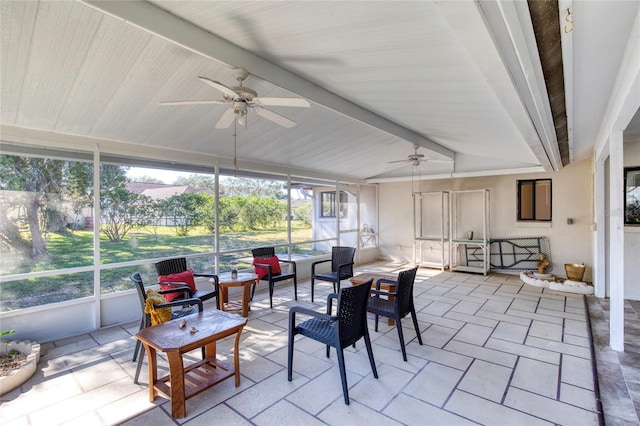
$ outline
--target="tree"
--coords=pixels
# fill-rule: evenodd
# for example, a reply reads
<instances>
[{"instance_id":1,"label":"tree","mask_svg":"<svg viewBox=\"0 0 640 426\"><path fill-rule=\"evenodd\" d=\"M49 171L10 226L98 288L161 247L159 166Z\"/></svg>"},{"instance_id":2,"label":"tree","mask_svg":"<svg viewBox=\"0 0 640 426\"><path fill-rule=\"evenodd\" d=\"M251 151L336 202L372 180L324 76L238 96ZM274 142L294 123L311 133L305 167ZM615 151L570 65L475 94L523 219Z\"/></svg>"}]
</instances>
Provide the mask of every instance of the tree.
<instances>
[{"instance_id":1,"label":"tree","mask_svg":"<svg viewBox=\"0 0 640 426\"><path fill-rule=\"evenodd\" d=\"M167 201L167 212L173 219L177 236L187 236L190 227L202 225L207 213L207 206L214 203L214 199L211 194L201 193L185 193L171 196Z\"/></svg>"},{"instance_id":2,"label":"tree","mask_svg":"<svg viewBox=\"0 0 640 426\"><path fill-rule=\"evenodd\" d=\"M193 174L189 176L180 176L176 178L173 184L178 185L190 186L194 188L210 190L213 194L215 190L215 178L211 176L205 175L201 175Z\"/></svg>"},{"instance_id":3,"label":"tree","mask_svg":"<svg viewBox=\"0 0 640 426\"><path fill-rule=\"evenodd\" d=\"M23 196L20 201L24 210L24 216L19 218L24 220L29 230L28 236L21 233L18 222L9 218L7 214L7 206L2 207L0 217L0 233L3 243L12 247L17 250L26 258L35 259L49 256L43 235L44 227L44 213L47 207L48 198L53 194L59 194L63 192L64 171L66 162L47 158L24 157L9 155L0 155L0 189L7 191L12 190L21 192Z\"/></svg>"},{"instance_id":4,"label":"tree","mask_svg":"<svg viewBox=\"0 0 640 426\"><path fill-rule=\"evenodd\" d=\"M286 186L286 182L274 181L270 180L241 177L223 177L220 181L220 197L227 197L239 196L244 197L260 197L282 199L286 199L287 195Z\"/></svg>"},{"instance_id":5,"label":"tree","mask_svg":"<svg viewBox=\"0 0 640 426\"><path fill-rule=\"evenodd\" d=\"M136 177L134 181L137 182L147 183L151 183L164 184L164 182L160 179L145 175L144 176Z\"/></svg>"},{"instance_id":6,"label":"tree","mask_svg":"<svg viewBox=\"0 0 640 426\"><path fill-rule=\"evenodd\" d=\"M141 203L146 202L148 198L131 192L122 187L115 187L106 195L101 198L101 217L100 230L113 242L118 242L122 241L129 231L139 224L137 212L137 208Z\"/></svg>"}]
</instances>

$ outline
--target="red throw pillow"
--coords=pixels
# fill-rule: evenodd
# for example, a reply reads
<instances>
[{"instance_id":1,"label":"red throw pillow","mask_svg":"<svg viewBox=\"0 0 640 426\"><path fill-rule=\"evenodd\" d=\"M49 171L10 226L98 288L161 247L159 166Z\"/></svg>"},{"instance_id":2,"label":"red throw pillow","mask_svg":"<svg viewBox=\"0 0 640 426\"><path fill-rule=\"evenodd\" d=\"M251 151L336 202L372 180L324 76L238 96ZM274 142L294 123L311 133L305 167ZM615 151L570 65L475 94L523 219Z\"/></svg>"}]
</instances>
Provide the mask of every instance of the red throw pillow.
<instances>
[{"instance_id":1,"label":"red throw pillow","mask_svg":"<svg viewBox=\"0 0 640 426\"><path fill-rule=\"evenodd\" d=\"M183 283L187 285L195 292L197 290L193 273L192 269L188 269L185 271L180 273L160 276L158 278L158 283L164 282L179 283ZM182 293L172 293L163 295L168 302L170 302L177 298L182 296ZM165 290L175 288L175 286L165 284L161 284L160 287L161 290Z\"/></svg>"},{"instance_id":2,"label":"red throw pillow","mask_svg":"<svg viewBox=\"0 0 640 426\"><path fill-rule=\"evenodd\" d=\"M258 266L259 264L263 264L271 266L271 271L272 275L281 274L281 269L278 257L275 256L270 258L262 258L254 259L253 263L255 267L255 273L259 276L258 280L262 280L264 277L268 276L268 268Z\"/></svg>"}]
</instances>

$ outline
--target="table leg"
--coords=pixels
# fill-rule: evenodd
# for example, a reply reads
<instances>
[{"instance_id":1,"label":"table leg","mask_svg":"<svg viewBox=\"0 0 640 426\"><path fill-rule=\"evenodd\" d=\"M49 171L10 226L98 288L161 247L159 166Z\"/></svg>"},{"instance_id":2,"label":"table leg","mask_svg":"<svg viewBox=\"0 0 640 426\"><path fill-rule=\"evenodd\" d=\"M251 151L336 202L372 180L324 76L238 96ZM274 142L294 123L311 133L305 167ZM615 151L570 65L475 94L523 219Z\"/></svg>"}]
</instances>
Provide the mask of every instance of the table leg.
<instances>
[{"instance_id":1,"label":"table leg","mask_svg":"<svg viewBox=\"0 0 640 426\"><path fill-rule=\"evenodd\" d=\"M143 343L147 355L148 365L148 370L149 392L149 398L150 402L154 401L157 395L157 391L155 387L155 384L157 380L157 354L155 348L154 348Z\"/></svg>"},{"instance_id":2,"label":"table leg","mask_svg":"<svg viewBox=\"0 0 640 426\"><path fill-rule=\"evenodd\" d=\"M214 360L217 356L216 350L216 341L211 342L205 345L205 354L206 358L214 358Z\"/></svg>"},{"instance_id":3,"label":"table leg","mask_svg":"<svg viewBox=\"0 0 640 426\"><path fill-rule=\"evenodd\" d=\"M185 386L184 383L184 369L182 355L178 352L168 352L167 355L169 363L170 374L171 400L171 410L173 418L182 418L186 416Z\"/></svg>"},{"instance_id":4,"label":"table leg","mask_svg":"<svg viewBox=\"0 0 640 426\"><path fill-rule=\"evenodd\" d=\"M239 328L236 334L234 346L234 369L235 385L237 388L240 384L240 375L239 352L239 343L241 334L244 326Z\"/></svg>"},{"instance_id":5,"label":"table leg","mask_svg":"<svg viewBox=\"0 0 640 426\"><path fill-rule=\"evenodd\" d=\"M249 308L250 300L250 296L251 282L247 283L242 284L242 317L248 317Z\"/></svg>"},{"instance_id":6,"label":"table leg","mask_svg":"<svg viewBox=\"0 0 640 426\"><path fill-rule=\"evenodd\" d=\"M220 310L226 311L225 306L228 302L228 287L223 285L219 285L220 299Z\"/></svg>"}]
</instances>

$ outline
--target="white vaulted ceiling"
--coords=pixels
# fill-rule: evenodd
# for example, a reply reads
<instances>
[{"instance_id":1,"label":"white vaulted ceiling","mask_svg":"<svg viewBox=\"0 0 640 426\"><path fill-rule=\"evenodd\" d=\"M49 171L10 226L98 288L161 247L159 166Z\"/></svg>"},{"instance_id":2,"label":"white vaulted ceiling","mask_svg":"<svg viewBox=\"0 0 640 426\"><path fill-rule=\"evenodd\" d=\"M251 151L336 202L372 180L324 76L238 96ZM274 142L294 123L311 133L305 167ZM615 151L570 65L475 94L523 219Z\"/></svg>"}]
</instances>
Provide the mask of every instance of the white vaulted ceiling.
<instances>
[{"instance_id":1,"label":"white vaulted ceiling","mask_svg":"<svg viewBox=\"0 0 640 426\"><path fill-rule=\"evenodd\" d=\"M115 141L132 147L131 153L172 161L229 165L233 156L233 129L214 128L228 105L159 106L158 101L189 99L221 99L219 91L197 79L199 75L234 86L233 67L242 67L251 74L244 83L263 97L302 97L311 101L311 108L268 107L298 124L288 130L258 116L249 114L247 127L237 129L237 154L240 168L358 181L411 176L412 165L391 163L413 153L414 143L426 157L454 162L423 162L420 174L443 176L550 170L562 168L545 91L525 2L349 1L278 2L274 1L91 1L1 1L1 119L4 141L26 142L47 137L68 138L90 150L94 142L107 147ZM575 26L572 37L574 73L568 77L575 92L573 161L590 156L639 6L635 1L573 2Z\"/></svg>"}]
</instances>

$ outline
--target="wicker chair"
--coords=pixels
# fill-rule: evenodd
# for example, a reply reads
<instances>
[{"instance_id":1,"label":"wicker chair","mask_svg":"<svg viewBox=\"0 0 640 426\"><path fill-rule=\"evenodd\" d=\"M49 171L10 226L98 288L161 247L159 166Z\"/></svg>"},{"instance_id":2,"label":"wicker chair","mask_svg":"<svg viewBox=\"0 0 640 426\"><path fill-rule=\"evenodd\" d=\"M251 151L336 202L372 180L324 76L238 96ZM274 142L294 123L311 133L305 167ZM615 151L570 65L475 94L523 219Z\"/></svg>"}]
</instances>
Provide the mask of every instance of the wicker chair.
<instances>
[{"instance_id":1,"label":"wicker chair","mask_svg":"<svg viewBox=\"0 0 640 426\"><path fill-rule=\"evenodd\" d=\"M254 265L259 265L267 270L268 274L261 279L269 282L269 288L270 308L272 308L272 300L275 284L277 282L293 279L294 287L294 295L296 301L297 299L297 280L296 263L293 261L278 259L280 263L290 264L289 272L282 272L278 274L273 272L271 266L260 262L261 259L272 259L275 255L275 247L262 247L251 250L254 258ZM252 285L251 300L253 299L257 282Z\"/></svg>"},{"instance_id":2,"label":"wicker chair","mask_svg":"<svg viewBox=\"0 0 640 426\"><path fill-rule=\"evenodd\" d=\"M340 281L353 277L353 271L355 248L351 247L337 246L332 247L332 257L329 259L318 261L312 263L311 278L311 301L313 304L314 298L314 285L316 279L324 281L328 281L333 283L334 293L340 292ZM315 273L316 266L326 262L331 262L331 271L327 273Z\"/></svg>"},{"instance_id":3,"label":"wicker chair","mask_svg":"<svg viewBox=\"0 0 640 426\"><path fill-rule=\"evenodd\" d=\"M299 334L322 343L326 344L326 356L329 357L330 347L336 348L345 404L349 406L349 399L343 349L350 345L354 345L363 336L374 377L378 378L367 325L367 313L366 308L373 279L362 284L341 289L339 294L330 294L327 299L327 313L323 314L313 310L301 307L294 307L290 309L289 318L288 359L288 380L292 381L292 367L295 335ZM297 325L296 324L296 314L301 314L313 317ZM337 298L337 315L332 315L332 300Z\"/></svg>"},{"instance_id":4,"label":"wicker chair","mask_svg":"<svg viewBox=\"0 0 640 426\"><path fill-rule=\"evenodd\" d=\"M371 291L372 297L369 302L367 310L375 315L375 331L378 332L378 322L379 316L382 316L394 319L398 332L400 344L404 361L406 362L407 358L401 321L402 318L411 313L419 344L422 345L421 335L416 315L413 298L413 290L416 273L418 268L416 267L412 269L399 272L397 281L381 279L376 282L376 289ZM396 292L390 292L380 291L380 283L385 283L396 284ZM386 295L387 299L380 298ZM389 301L389 296L393 299Z\"/></svg>"},{"instance_id":5,"label":"wicker chair","mask_svg":"<svg viewBox=\"0 0 640 426\"><path fill-rule=\"evenodd\" d=\"M186 258L181 257L179 258L174 258L168 259L155 263L156 271L159 277L164 276L181 273L187 271L187 265ZM203 274L194 272L194 277L206 277L214 280L213 287L214 285L214 290L206 290L190 291L188 297L200 299L203 302L216 296L217 300L216 306L219 308L219 279L217 275L213 274ZM161 284L176 284L169 282L164 282Z\"/></svg>"},{"instance_id":6,"label":"wicker chair","mask_svg":"<svg viewBox=\"0 0 640 426\"><path fill-rule=\"evenodd\" d=\"M196 298L182 298L174 301L156 305L156 309L168 307L180 307L181 309L172 311L172 319L180 318L192 314L203 311L203 304L201 300ZM139 330L151 326L151 318L149 314L145 313L145 306L147 297L143 282L139 273L134 273L129 278L134 282L140 302L142 310L142 316ZM134 378L134 383L137 384L142 365L144 355L144 351L140 341L136 339L136 344L133 357L133 363L138 357L138 361ZM180 293L185 291L185 288L175 288L167 290L161 290L157 292L163 294ZM205 351L202 347L202 355L204 360L205 355Z\"/></svg>"}]
</instances>

